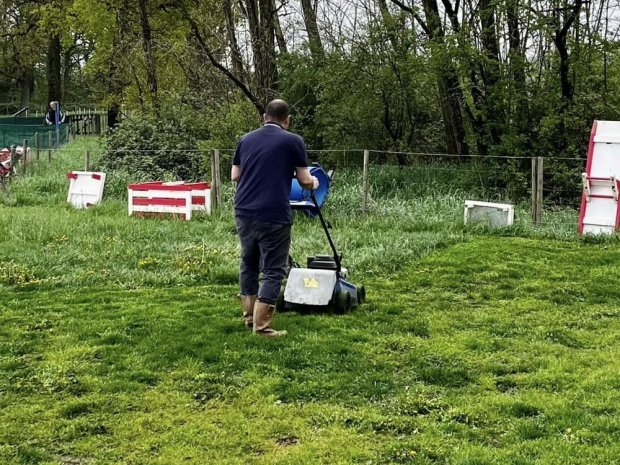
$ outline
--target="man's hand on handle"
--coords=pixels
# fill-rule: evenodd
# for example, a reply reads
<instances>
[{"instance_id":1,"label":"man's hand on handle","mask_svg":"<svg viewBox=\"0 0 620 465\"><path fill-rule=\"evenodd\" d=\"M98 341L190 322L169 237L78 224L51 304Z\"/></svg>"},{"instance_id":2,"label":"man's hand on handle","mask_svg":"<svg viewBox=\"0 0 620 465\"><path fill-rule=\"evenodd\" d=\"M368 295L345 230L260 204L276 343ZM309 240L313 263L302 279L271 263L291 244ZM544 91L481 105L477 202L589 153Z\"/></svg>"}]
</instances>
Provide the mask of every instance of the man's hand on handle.
<instances>
[{"instance_id":1,"label":"man's hand on handle","mask_svg":"<svg viewBox=\"0 0 620 465\"><path fill-rule=\"evenodd\" d=\"M296 176L298 181L302 188L312 190L316 190L319 186L319 181L315 176L311 175L308 167L296 167Z\"/></svg>"}]
</instances>

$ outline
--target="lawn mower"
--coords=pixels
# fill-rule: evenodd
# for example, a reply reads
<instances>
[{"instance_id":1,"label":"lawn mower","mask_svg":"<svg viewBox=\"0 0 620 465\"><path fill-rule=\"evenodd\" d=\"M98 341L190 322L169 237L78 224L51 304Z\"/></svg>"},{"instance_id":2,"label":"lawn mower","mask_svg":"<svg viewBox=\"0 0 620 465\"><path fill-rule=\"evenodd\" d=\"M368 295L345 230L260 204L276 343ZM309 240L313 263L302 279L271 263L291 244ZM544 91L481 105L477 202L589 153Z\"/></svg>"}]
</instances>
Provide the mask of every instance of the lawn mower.
<instances>
[{"instance_id":1,"label":"lawn mower","mask_svg":"<svg viewBox=\"0 0 620 465\"><path fill-rule=\"evenodd\" d=\"M292 310L303 312L311 311L345 313L363 303L365 299L365 286L356 286L347 281L348 275L347 269L342 266L342 255L338 253L329 231L330 226L323 217L320 207L314 192L310 191L310 197L313 202L332 251L333 255L319 255L308 257L306 267L302 268L298 264L291 260L285 289L281 294L276 307L280 311Z\"/></svg>"}]
</instances>

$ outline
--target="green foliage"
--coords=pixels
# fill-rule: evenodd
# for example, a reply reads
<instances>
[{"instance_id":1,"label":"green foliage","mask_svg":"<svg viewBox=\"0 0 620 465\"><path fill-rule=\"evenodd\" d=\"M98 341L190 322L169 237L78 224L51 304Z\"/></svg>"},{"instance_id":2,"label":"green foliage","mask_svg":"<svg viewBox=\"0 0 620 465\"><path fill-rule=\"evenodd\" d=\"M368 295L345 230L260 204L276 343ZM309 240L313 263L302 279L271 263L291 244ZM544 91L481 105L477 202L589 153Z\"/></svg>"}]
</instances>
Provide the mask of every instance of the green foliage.
<instances>
[{"instance_id":1,"label":"green foliage","mask_svg":"<svg viewBox=\"0 0 620 465\"><path fill-rule=\"evenodd\" d=\"M441 136L441 127L431 125L439 123L430 101L436 94L422 91L427 88L429 75L414 72L426 63L424 58L411 55L396 55L385 50L379 45L371 43L371 48L354 46L349 57L337 51L328 55L326 60L319 68L307 56L292 53L281 59L282 68L280 88L283 97L293 104L293 129L305 137L308 144L311 148L350 149L368 148L400 150L410 148L415 139L418 150L436 150Z\"/></svg>"},{"instance_id":2,"label":"green foliage","mask_svg":"<svg viewBox=\"0 0 620 465\"><path fill-rule=\"evenodd\" d=\"M169 179L191 180L201 177L203 164L201 152L197 150L197 140L182 124L173 119L165 119L157 120L147 116L141 115L126 119L114 130L109 133L106 140L106 149L101 161L102 169L124 171L137 178L154 180Z\"/></svg>"},{"instance_id":3,"label":"green foliage","mask_svg":"<svg viewBox=\"0 0 620 465\"><path fill-rule=\"evenodd\" d=\"M261 119L256 110L247 100L239 97L231 102L224 102L213 107L204 109L202 117L206 123L205 134L208 138L204 144L205 148L212 149L223 149L235 147L240 137L244 134L259 127L261 123Z\"/></svg>"}]
</instances>

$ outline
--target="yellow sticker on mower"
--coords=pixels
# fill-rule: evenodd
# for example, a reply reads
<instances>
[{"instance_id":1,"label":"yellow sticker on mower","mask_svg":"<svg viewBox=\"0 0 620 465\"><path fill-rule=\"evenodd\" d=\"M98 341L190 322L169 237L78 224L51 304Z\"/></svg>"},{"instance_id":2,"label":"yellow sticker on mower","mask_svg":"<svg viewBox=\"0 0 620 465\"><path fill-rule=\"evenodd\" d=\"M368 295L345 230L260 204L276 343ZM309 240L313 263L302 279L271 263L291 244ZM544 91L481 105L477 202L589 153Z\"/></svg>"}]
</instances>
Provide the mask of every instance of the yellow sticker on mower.
<instances>
[{"instance_id":1,"label":"yellow sticker on mower","mask_svg":"<svg viewBox=\"0 0 620 465\"><path fill-rule=\"evenodd\" d=\"M317 279L313 278L304 278L304 286L307 288L318 288L319 284L319 282Z\"/></svg>"}]
</instances>

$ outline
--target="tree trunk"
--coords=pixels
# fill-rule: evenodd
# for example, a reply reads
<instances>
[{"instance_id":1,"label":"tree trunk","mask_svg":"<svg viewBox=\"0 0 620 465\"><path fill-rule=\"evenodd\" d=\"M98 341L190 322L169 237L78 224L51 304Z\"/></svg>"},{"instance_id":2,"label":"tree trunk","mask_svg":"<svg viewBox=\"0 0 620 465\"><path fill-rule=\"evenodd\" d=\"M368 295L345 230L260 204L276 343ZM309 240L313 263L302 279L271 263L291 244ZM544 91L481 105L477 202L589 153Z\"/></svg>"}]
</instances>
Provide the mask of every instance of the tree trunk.
<instances>
[{"instance_id":1,"label":"tree trunk","mask_svg":"<svg viewBox=\"0 0 620 465\"><path fill-rule=\"evenodd\" d=\"M385 97L383 98L385 107L384 120L384 124L391 138L396 142L402 142L403 137L407 146L411 146L415 135L415 118L413 106L413 99L410 94L410 74L406 72L402 72L401 67L403 63L407 63L407 48L399 39L399 27L404 26L394 18L389 10L387 4L386 0L378 0L382 21L384 26L393 51L393 57L389 56L387 58L390 64L390 67L398 84L401 97L401 111L398 113L399 117L400 130L398 132L387 126L389 123L391 127L394 118L390 116L393 114L388 107L390 101ZM398 163L402 166L405 162L405 158L397 154ZM393 136L398 133L398 140Z\"/></svg>"},{"instance_id":2,"label":"tree trunk","mask_svg":"<svg viewBox=\"0 0 620 465\"><path fill-rule=\"evenodd\" d=\"M437 58L438 64L438 87L442 117L444 123L446 147L449 153L461 155L469 153L462 114L462 106L464 99L457 73L449 58L442 54ZM427 33L431 41L445 46L444 33L436 0L423 0L423 6L427 20Z\"/></svg>"},{"instance_id":3,"label":"tree trunk","mask_svg":"<svg viewBox=\"0 0 620 465\"><path fill-rule=\"evenodd\" d=\"M442 116L444 122L446 146L448 153L461 155L465 155L469 153L469 149L466 138L462 115L462 105L461 100L463 97L459 80L452 66L448 66L439 72L438 81L438 86L440 98L440 104Z\"/></svg>"},{"instance_id":4,"label":"tree trunk","mask_svg":"<svg viewBox=\"0 0 620 465\"><path fill-rule=\"evenodd\" d=\"M479 112L487 117L483 117L485 129L483 139L488 135L492 146L500 144L502 122L501 120L504 113L501 109L501 96L497 94L497 85L501 77L500 65L499 40L496 33L495 12L495 3L491 0L480 0L481 42L486 59L481 65L482 72L481 76L484 88L484 94ZM488 142L480 139L480 144L484 145L484 150L486 154Z\"/></svg>"},{"instance_id":5,"label":"tree trunk","mask_svg":"<svg viewBox=\"0 0 620 465\"><path fill-rule=\"evenodd\" d=\"M245 81L244 75L245 77L242 58L239 48L236 35L236 25L231 4L231 0L223 0L223 7L229 44L231 51L231 57L233 72L243 81Z\"/></svg>"},{"instance_id":6,"label":"tree trunk","mask_svg":"<svg viewBox=\"0 0 620 465\"><path fill-rule=\"evenodd\" d=\"M278 75L275 60L275 37L274 16L276 13L273 7L274 5L273 0L246 0L246 12L249 26L257 91L257 95L263 107L277 95L277 85Z\"/></svg>"},{"instance_id":7,"label":"tree trunk","mask_svg":"<svg viewBox=\"0 0 620 465\"><path fill-rule=\"evenodd\" d=\"M158 88L157 81L155 60L152 43L152 31L149 20L148 13L148 0L139 0L140 18L143 40L143 46L145 55L148 89L155 114L158 116L160 111L158 97Z\"/></svg>"},{"instance_id":8,"label":"tree trunk","mask_svg":"<svg viewBox=\"0 0 620 465\"><path fill-rule=\"evenodd\" d=\"M569 54L565 36L557 35L553 38L560 57L559 71L561 87L561 93L566 102L571 102L573 95L573 90L569 74L570 67L569 62Z\"/></svg>"},{"instance_id":9,"label":"tree trunk","mask_svg":"<svg viewBox=\"0 0 620 465\"><path fill-rule=\"evenodd\" d=\"M517 85L518 91L520 91L525 88L525 72L524 68L525 58L521 49L519 21L519 11L518 0L511 0L507 6L507 23L509 35L509 53L512 78Z\"/></svg>"},{"instance_id":10,"label":"tree trunk","mask_svg":"<svg viewBox=\"0 0 620 465\"><path fill-rule=\"evenodd\" d=\"M20 109L24 108L29 106L35 83L34 74L34 70L32 67L28 67L24 69L22 75L19 80L20 88Z\"/></svg>"},{"instance_id":11,"label":"tree trunk","mask_svg":"<svg viewBox=\"0 0 620 465\"><path fill-rule=\"evenodd\" d=\"M281 54L287 54L288 51L284 35L282 30L280 21L275 2L277 0L273 0L273 4L272 7L274 12L274 18L275 34L277 43Z\"/></svg>"},{"instance_id":12,"label":"tree trunk","mask_svg":"<svg viewBox=\"0 0 620 465\"><path fill-rule=\"evenodd\" d=\"M486 68L487 70L485 77L485 84L492 86L496 84L500 77L499 54L499 41L496 33L495 16L495 3L491 0L480 0L480 17L482 29L481 34L481 40L484 52L488 60Z\"/></svg>"},{"instance_id":13,"label":"tree trunk","mask_svg":"<svg viewBox=\"0 0 620 465\"><path fill-rule=\"evenodd\" d=\"M60 101L62 96L61 89L61 48L60 37L57 35L53 35L49 37L48 47L47 62L48 99L48 102L55 101Z\"/></svg>"},{"instance_id":14,"label":"tree trunk","mask_svg":"<svg viewBox=\"0 0 620 465\"><path fill-rule=\"evenodd\" d=\"M528 105L525 68L526 64L526 58L521 43L521 31L519 23L519 0L509 0L507 7L507 18L509 49L508 57L509 57L510 76L512 80L512 88L509 98L511 102L508 109L508 115L510 127L514 128L516 133L526 133L528 130L529 122L527 121L528 109Z\"/></svg>"},{"instance_id":15,"label":"tree trunk","mask_svg":"<svg viewBox=\"0 0 620 465\"><path fill-rule=\"evenodd\" d=\"M259 115L263 115L265 111L265 105L256 93L251 89L249 84L245 82L237 75L217 60L206 39L197 23L187 9L184 4L180 3L180 12L184 18L189 23L192 33L203 53L207 57L209 62L239 88L243 93L252 103L255 107ZM247 10L245 15L248 16Z\"/></svg>"},{"instance_id":16,"label":"tree trunk","mask_svg":"<svg viewBox=\"0 0 620 465\"><path fill-rule=\"evenodd\" d=\"M316 8L316 2L313 6L311 0L301 0L302 11L309 42L309 49L315 62L319 63L324 62L325 54L319 32L316 15L315 6Z\"/></svg>"},{"instance_id":17,"label":"tree trunk","mask_svg":"<svg viewBox=\"0 0 620 465\"><path fill-rule=\"evenodd\" d=\"M395 21L387 6L386 0L378 0L378 3L383 23L387 33L388 38L392 46L393 50L397 53L400 48L399 44L399 40L395 28Z\"/></svg>"},{"instance_id":18,"label":"tree trunk","mask_svg":"<svg viewBox=\"0 0 620 465\"><path fill-rule=\"evenodd\" d=\"M119 60L115 58L126 54L127 44L126 39L129 29L127 10L129 9L128 0L125 0L120 6L116 13L116 25L119 33L114 36L112 45L114 58L108 61L108 97L110 101L107 114L108 128L113 130L120 121L119 120L123 89L123 76Z\"/></svg>"},{"instance_id":19,"label":"tree trunk","mask_svg":"<svg viewBox=\"0 0 620 465\"><path fill-rule=\"evenodd\" d=\"M570 78L570 65L567 41L569 29L575 21L579 13L584 0L576 0L573 6L561 27L556 29L554 35L553 39L560 57L560 61L559 72L560 76L561 90L563 101L562 109L565 109L572 102L573 94L573 84Z\"/></svg>"},{"instance_id":20,"label":"tree trunk","mask_svg":"<svg viewBox=\"0 0 620 465\"><path fill-rule=\"evenodd\" d=\"M112 104L111 104L107 112L108 128L110 129L114 129L118 123L118 117L120 112L120 108L116 102Z\"/></svg>"},{"instance_id":21,"label":"tree trunk","mask_svg":"<svg viewBox=\"0 0 620 465\"><path fill-rule=\"evenodd\" d=\"M72 47L64 51L63 56L63 79L62 96L62 100L65 101L67 100L67 92L70 85L71 65Z\"/></svg>"}]
</instances>

